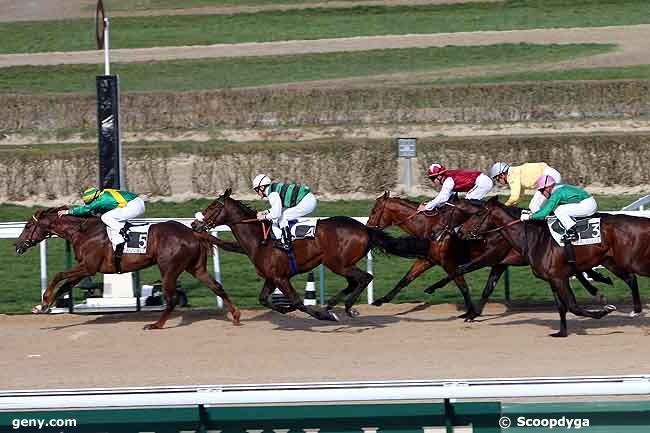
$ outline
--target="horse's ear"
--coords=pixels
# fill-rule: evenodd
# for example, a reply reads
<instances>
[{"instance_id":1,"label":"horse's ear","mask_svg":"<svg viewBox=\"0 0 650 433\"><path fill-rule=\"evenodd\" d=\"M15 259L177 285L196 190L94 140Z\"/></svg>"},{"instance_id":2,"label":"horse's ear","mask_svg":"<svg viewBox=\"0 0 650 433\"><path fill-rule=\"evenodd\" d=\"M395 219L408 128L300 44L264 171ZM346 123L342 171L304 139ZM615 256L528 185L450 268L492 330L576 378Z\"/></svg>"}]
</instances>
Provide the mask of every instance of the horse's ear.
<instances>
[{"instance_id":1,"label":"horse's ear","mask_svg":"<svg viewBox=\"0 0 650 433\"><path fill-rule=\"evenodd\" d=\"M227 198L229 198L232 192L232 190L233 189L229 188L224 192L224 199Z\"/></svg>"},{"instance_id":2,"label":"horse's ear","mask_svg":"<svg viewBox=\"0 0 650 433\"><path fill-rule=\"evenodd\" d=\"M383 197L387 199L388 198L390 198L390 190L385 190Z\"/></svg>"}]
</instances>

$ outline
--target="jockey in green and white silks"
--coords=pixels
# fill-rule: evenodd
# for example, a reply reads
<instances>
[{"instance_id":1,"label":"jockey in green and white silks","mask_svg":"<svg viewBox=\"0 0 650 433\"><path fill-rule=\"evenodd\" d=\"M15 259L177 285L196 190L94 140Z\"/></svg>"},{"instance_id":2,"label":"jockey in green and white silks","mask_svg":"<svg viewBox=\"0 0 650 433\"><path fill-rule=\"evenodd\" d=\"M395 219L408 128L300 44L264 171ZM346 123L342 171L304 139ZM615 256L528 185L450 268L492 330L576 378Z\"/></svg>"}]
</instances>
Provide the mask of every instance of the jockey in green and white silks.
<instances>
[{"instance_id":1,"label":"jockey in green and white silks","mask_svg":"<svg viewBox=\"0 0 650 433\"><path fill-rule=\"evenodd\" d=\"M101 219L111 230L108 231L109 237L115 248L115 263L118 273L120 273L120 262L127 234L124 229L126 221L143 215L145 211L145 205L144 200L134 193L127 191L112 189L104 189L102 190L92 187L86 189L81 196L86 205L65 210L59 211L59 216L67 214L78 216L98 215Z\"/></svg>"},{"instance_id":2,"label":"jockey in green and white silks","mask_svg":"<svg viewBox=\"0 0 650 433\"><path fill-rule=\"evenodd\" d=\"M526 213L522 213L521 220L543 220L553 211L566 231L565 241L573 241L579 239L575 230L576 223L571 217L587 217L593 215L597 210L597 203L593 197L586 191L576 186L565 184L558 184L550 175L546 175L539 178L537 184L538 189L544 197L545 201L537 212L530 214Z\"/></svg>"},{"instance_id":3,"label":"jockey in green and white silks","mask_svg":"<svg viewBox=\"0 0 650 433\"><path fill-rule=\"evenodd\" d=\"M253 189L263 198L268 199L271 206L268 210L262 212L258 212L257 217L260 221L266 219L273 222L273 228L277 238L280 232L284 249L290 249L291 245L291 235L289 229L289 222L308 215L314 211L317 205L317 201L314 195L306 185L272 182L269 176L262 174L258 174L253 180Z\"/></svg>"}]
</instances>

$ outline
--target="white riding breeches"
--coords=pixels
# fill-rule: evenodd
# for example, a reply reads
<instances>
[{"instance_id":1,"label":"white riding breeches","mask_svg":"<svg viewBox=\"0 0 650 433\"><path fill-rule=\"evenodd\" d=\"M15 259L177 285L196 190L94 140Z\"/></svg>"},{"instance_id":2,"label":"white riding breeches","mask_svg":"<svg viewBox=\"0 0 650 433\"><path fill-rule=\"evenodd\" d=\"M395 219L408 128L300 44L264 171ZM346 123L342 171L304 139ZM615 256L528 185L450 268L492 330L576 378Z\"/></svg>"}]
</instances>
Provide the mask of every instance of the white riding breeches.
<instances>
[{"instance_id":1,"label":"white riding breeches","mask_svg":"<svg viewBox=\"0 0 650 433\"><path fill-rule=\"evenodd\" d=\"M542 206L546 200L542 193L538 191L536 191L531 199L529 205L529 209L534 213L538 211ZM556 183L561 183L561 176L559 172L551 167L546 167L544 170L543 175L547 175L553 178Z\"/></svg>"},{"instance_id":2,"label":"white riding breeches","mask_svg":"<svg viewBox=\"0 0 650 433\"><path fill-rule=\"evenodd\" d=\"M138 217L144 214L145 210L145 202L139 197L136 198L128 202L125 207L112 209L101 216L101 220L110 228L112 233L109 236L115 245L124 242L124 238L118 233L124 226L124 221Z\"/></svg>"},{"instance_id":3,"label":"white riding breeches","mask_svg":"<svg viewBox=\"0 0 650 433\"><path fill-rule=\"evenodd\" d=\"M571 217L586 217L594 214L597 210L597 203L593 197L589 197L577 203L573 203L557 206L554 212L561 223L566 230L572 228L575 224Z\"/></svg>"},{"instance_id":4,"label":"white riding breeches","mask_svg":"<svg viewBox=\"0 0 650 433\"><path fill-rule=\"evenodd\" d=\"M486 175L481 173L476 179L474 187L466 193L464 199L471 199L480 200L484 198L487 194L493 187L493 181Z\"/></svg>"},{"instance_id":5,"label":"white riding breeches","mask_svg":"<svg viewBox=\"0 0 650 433\"><path fill-rule=\"evenodd\" d=\"M317 203L316 197L312 193L308 193L296 206L289 208L283 210L281 215L276 224L281 228L288 227L290 221L306 216L313 212L316 209Z\"/></svg>"}]
</instances>

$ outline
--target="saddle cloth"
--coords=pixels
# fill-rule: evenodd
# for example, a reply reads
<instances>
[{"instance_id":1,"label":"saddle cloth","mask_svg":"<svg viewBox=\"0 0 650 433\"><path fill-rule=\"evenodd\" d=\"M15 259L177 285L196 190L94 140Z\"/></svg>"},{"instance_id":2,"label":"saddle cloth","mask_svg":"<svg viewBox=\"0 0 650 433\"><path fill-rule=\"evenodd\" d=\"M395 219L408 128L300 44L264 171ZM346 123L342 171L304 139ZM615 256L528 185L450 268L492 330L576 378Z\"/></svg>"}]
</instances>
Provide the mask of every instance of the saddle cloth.
<instances>
[{"instance_id":1,"label":"saddle cloth","mask_svg":"<svg viewBox=\"0 0 650 433\"><path fill-rule=\"evenodd\" d=\"M573 241L571 245L584 245L597 244L601 243L600 218L598 217L586 217L584 218L573 218L576 223L575 229L579 237L577 241ZM564 245L562 239L565 233L565 230L557 217L551 217L546 220L551 234L553 238L560 246Z\"/></svg>"},{"instance_id":2,"label":"saddle cloth","mask_svg":"<svg viewBox=\"0 0 650 433\"><path fill-rule=\"evenodd\" d=\"M128 230L129 240L126 244L124 249L124 253L137 254L146 254L148 241L148 231L152 224L140 224L136 225L132 225ZM117 233L109 227L107 227L107 233L112 244L114 251L116 246L114 241L114 237Z\"/></svg>"},{"instance_id":3,"label":"saddle cloth","mask_svg":"<svg viewBox=\"0 0 650 433\"><path fill-rule=\"evenodd\" d=\"M317 219L306 219L303 221L290 221L289 226L290 230L293 240L310 239L314 239L316 234ZM280 229L273 225L272 234L272 239L278 240L281 239L281 234Z\"/></svg>"}]
</instances>

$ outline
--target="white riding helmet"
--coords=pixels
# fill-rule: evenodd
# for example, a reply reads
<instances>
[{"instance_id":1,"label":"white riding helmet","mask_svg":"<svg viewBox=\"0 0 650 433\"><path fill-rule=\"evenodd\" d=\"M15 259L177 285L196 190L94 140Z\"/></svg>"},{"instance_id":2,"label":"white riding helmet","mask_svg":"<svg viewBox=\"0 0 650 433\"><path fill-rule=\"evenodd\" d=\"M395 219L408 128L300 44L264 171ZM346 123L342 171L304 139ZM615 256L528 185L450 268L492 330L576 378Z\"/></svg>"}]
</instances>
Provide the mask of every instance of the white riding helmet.
<instances>
[{"instance_id":1,"label":"white riding helmet","mask_svg":"<svg viewBox=\"0 0 650 433\"><path fill-rule=\"evenodd\" d=\"M492 166L489 171L489 177L493 179L499 175L506 173L507 173L511 165L505 162L497 162L492 165Z\"/></svg>"},{"instance_id":2,"label":"white riding helmet","mask_svg":"<svg viewBox=\"0 0 650 433\"><path fill-rule=\"evenodd\" d=\"M253 190L257 191L260 187L270 185L271 181L270 177L264 174L259 174L252 180Z\"/></svg>"}]
</instances>

